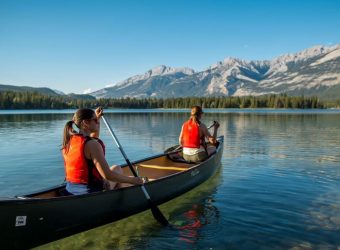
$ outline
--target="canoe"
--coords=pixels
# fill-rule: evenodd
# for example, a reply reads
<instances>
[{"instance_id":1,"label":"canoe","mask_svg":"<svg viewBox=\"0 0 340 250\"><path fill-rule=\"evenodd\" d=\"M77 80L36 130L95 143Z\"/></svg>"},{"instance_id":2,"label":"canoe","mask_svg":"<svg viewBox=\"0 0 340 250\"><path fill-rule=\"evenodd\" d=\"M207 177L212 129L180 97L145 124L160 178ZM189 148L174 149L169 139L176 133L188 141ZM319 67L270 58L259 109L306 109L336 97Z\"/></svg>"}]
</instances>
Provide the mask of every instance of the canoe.
<instances>
[{"instance_id":1,"label":"canoe","mask_svg":"<svg viewBox=\"0 0 340 250\"><path fill-rule=\"evenodd\" d=\"M148 209L149 205L139 185L135 186L130 186L108 191L103 191L80 195L64 196L65 183L39 192L7 198L0 198L0 215L1 243L2 249L25 249L38 246L86 230L119 220ZM178 151L172 151L175 146L160 154L133 162L134 167L140 175L149 179L144 185L150 196L153 203L158 205L168 201L194 188L212 176L218 169L223 151L223 145L224 137L220 135L216 152L203 162L194 164L185 162ZM132 176L128 166L122 166L124 173Z\"/></svg>"}]
</instances>

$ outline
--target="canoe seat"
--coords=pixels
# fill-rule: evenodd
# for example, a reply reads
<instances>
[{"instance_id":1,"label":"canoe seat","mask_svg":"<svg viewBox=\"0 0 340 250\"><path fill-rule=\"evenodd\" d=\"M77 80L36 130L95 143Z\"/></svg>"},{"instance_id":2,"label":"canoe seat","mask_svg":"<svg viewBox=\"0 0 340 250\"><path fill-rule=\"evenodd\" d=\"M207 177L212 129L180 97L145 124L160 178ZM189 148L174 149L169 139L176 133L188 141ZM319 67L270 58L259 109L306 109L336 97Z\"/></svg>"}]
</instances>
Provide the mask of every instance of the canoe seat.
<instances>
[{"instance_id":1,"label":"canoe seat","mask_svg":"<svg viewBox=\"0 0 340 250\"><path fill-rule=\"evenodd\" d=\"M171 161L176 162L184 163L188 163L183 157L181 153L179 152L174 152L176 153L171 153L167 154L167 156Z\"/></svg>"},{"instance_id":2,"label":"canoe seat","mask_svg":"<svg viewBox=\"0 0 340 250\"><path fill-rule=\"evenodd\" d=\"M174 174L178 172L186 171L190 168L196 164L191 164L184 162L175 162L167 157L165 154L164 156L141 162L133 164L136 170L140 176L144 176L149 178L149 181ZM129 175L130 173L128 168L123 168L124 173Z\"/></svg>"},{"instance_id":3,"label":"canoe seat","mask_svg":"<svg viewBox=\"0 0 340 250\"><path fill-rule=\"evenodd\" d=\"M187 167L181 167L183 166L179 167L167 166L149 165L139 164L136 166L146 168L156 169L159 169L168 171L172 170L179 171L183 171L187 170Z\"/></svg>"}]
</instances>

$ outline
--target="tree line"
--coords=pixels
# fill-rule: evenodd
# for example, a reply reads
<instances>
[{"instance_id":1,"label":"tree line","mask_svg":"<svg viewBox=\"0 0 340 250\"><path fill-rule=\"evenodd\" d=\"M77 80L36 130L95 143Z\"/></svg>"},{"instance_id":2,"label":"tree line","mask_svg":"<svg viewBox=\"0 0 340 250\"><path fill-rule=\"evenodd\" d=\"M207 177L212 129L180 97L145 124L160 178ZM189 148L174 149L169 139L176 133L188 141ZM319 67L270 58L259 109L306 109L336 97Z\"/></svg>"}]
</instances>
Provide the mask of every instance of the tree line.
<instances>
[{"instance_id":1,"label":"tree line","mask_svg":"<svg viewBox=\"0 0 340 250\"><path fill-rule=\"evenodd\" d=\"M66 96L50 96L35 92L22 92L2 91L0 94L0 109L70 109L87 107L92 108L99 106L106 108L141 108L143 109L148 108L152 109L157 108L163 108L167 109L174 108L189 108L195 105L199 105L205 108L288 108L301 109L328 108L327 104L320 101L318 97L288 96L286 94L261 96L256 97L252 96L242 97L188 97L159 99L153 98L106 98L89 100L79 98L77 99Z\"/></svg>"}]
</instances>

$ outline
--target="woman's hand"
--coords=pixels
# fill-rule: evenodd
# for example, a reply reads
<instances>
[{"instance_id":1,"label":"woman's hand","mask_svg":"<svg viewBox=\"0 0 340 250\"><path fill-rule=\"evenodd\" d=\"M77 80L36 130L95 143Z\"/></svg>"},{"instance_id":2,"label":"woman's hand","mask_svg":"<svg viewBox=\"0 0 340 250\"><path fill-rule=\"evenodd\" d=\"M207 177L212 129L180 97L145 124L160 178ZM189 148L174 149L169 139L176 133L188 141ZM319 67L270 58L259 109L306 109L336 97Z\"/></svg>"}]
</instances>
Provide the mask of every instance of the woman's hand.
<instances>
[{"instance_id":1,"label":"woman's hand","mask_svg":"<svg viewBox=\"0 0 340 250\"><path fill-rule=\"evenodd\" d=\"M217 141L214 137L209 137L208 141L209 141L210 144L215 145Z\"/></svg>"},{"instance_id":2,"label":"woman's hand","mask_svg":"<svg viewBox=\"0 0 340 250\"><path fill-rule=\"evenodd\" d=\"M143 184L144 183L142 179L143 178L137 177L131 177L131 184L140 185L138 184Z\"/></svg>"},{"instance_id":3,"label":"woman's hand","mask_svg":"<svg viewBox=\"0 0 340 250\"><path fill-rule=\"evenodd\" d=\"M100 119L101 117L102 115L103 117L103 108L100 106L96 108L95 113L97 118Z\"/></svg>"},{"instance_id":4,"label":"woman's hand","mask_svg":"<svg viewBox=\"0 0 340 250\"><path fill-rule=\"evenodd\" d=\"M214 122L214 128L217 129L218 129L220 125L219 122L215 121Z\"/></svg>"}]
</instances>

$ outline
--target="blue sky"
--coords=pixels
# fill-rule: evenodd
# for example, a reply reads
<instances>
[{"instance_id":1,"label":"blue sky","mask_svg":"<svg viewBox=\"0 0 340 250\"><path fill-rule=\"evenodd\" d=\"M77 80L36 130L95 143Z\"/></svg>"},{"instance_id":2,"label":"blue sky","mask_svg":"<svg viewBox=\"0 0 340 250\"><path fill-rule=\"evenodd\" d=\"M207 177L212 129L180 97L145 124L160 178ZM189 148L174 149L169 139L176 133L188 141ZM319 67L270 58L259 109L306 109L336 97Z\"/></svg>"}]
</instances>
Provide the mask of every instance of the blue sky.
<instances>
[{"instance_id":1,"label":"blue sky","mask_svg":"<svg viewBox=\"0 0 340 250\"><path fill-rule=\"evenodd\" d=\"M199 71L227 57L235 57L247 60L271 59L286 53L293 53L317 45L332 45L340 43L340 0L285 0L245 0L180 0L121 0L67 0L45 1L31 0L0 0L0 84L40 87L48 87L66 92L82 93L86 89L97 90L137 74L141 74L158 65L165 65L173 67L189 67Z\"/></svg>"}]
</instances>

